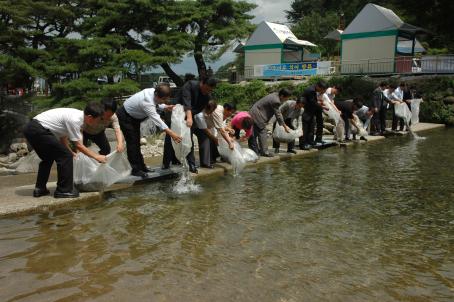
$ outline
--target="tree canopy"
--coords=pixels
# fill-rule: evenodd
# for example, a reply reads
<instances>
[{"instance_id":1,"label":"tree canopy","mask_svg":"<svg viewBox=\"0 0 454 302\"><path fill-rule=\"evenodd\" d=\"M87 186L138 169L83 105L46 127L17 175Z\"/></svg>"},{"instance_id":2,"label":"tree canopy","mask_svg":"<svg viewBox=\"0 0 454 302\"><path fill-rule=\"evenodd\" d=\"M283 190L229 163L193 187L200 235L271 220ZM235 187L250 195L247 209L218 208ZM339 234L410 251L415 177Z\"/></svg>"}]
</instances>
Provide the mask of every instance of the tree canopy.
<instances>
[{"instance_id":1,"label":"tree canopy","mask_svg":"<svg viewBox=\"0 0 454 302\"><path fill-rule=\"evenodd\" d=\"M206 60L215 60L237 39L247 37L254 27L249 21L254 17L247 13L256 6L245 1L223 0L59 0L42 1L25 0L0 0L0 81L16 87L31 88L36 77L45 78L52 92L52 98L55 104L81 107L87 101L108 96L126 95L138 91L141 74L159 66L179 85L183 85L183 79L173 71L172 64L180 63L187 54L192 55L196 61L199 77L206 74Z\"/></svg>"}]
</instances>

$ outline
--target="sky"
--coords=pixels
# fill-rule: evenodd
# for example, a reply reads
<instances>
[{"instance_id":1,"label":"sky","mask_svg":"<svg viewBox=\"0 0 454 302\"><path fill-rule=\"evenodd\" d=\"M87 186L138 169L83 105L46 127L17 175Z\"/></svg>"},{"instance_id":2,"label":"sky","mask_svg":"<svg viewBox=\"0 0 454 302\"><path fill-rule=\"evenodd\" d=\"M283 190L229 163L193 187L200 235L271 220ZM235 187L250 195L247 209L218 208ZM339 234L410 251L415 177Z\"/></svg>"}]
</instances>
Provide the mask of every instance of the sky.
<instances>
[{"instance_id":1,"label":"sky","mask_svg":"<svg viewBox=\"0 0 454 302\"><path fill-rule=\"evenodd\" d=\"M286 21L285 10L289 10L292 0L247 0L248 2L256 4L258 6L250 14L256 17L252 21L252 23L257 24L263 21L278 22L285 23ZM190 73L197 74L197 70L195 62L193 57L188 57L183 60L181 64L175 65L171 65L176 73L181 74ZM207 67L211 66L214 71L215 71L221 66L234 60L236 54L228 50L216 63L207 63Z\"/></svg>"}]
</instances>

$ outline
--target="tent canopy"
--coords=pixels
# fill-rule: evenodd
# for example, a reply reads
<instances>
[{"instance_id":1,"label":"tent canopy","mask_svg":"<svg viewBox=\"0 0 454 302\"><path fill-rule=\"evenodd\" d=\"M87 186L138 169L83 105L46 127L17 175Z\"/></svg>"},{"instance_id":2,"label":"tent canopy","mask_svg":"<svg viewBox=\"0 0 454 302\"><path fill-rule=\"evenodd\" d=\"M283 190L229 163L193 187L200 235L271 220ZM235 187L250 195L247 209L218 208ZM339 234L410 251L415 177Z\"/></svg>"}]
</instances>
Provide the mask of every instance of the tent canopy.
<instances>
[{"instance_id":1,"label":"tent canopy","mask_svg":"<svg viewBox=\"0 0 454 302\"><path fill-rule=\"evenodd\" d=\"M298 39L286 25L274 23L263 21L258 25L256 29L246 42L245 46L253 46L273 44L296 45L303 47L304 46L316 46L316 45L308 41Z\"/></svg>"},{"instance_id":2,"label":"tent canopy","mask_svg":"<svg viewBox=\"0 0 454 302\"><path fill-rule=\"evenodd\" d=\"M344 31L343 35L351 34L397 30L401 34L413 37L418 33L427 32L423 29L404 22L391 10L371 3L367 4L347 27Z\"/></svg>"}]
</instances>

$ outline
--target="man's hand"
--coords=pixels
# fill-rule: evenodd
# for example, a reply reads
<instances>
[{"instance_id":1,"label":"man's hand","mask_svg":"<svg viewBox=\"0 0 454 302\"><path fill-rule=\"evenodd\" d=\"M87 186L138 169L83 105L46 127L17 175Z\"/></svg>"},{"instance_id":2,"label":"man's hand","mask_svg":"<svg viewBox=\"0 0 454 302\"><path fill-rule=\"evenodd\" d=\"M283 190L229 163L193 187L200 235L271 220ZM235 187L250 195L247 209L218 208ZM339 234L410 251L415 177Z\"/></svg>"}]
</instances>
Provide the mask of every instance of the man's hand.
<instances>
[{"instance_id":1,"label":"man's hand","mask_svg":"<svg viewBox=\"0 0 454 302\"><path fill-rule=\"evenodd\" d=\"M105 155L96 155L95 158L98 162L102 163L106 163L107 161L107 159Z\"/></svg>"},{"instance_id":2,"label":"man's hand","mask_svg":"<svg viewBox=\"0 0 454 302\"><path fill-rule=\"evenodd\" d=\"M176 105L166 105L164 109L166 111L171 112L175 106Z\"/></svg>"},{"instance_id":3,"label":"man's hand","mask_svg":"<svg viewBox=\"0 0 454 302\"><path fill-rule=\"evenodd\" d=\"M117 152L121 153L125 150L124 143L122 142L120 142L118 143L116 148Z\"/></svg>"},{"instance_id":4,"label":"man's hand","mask_svg":"<svg viewBox=\"0 0 454 302\"><path fill-rule=\"evenodd\" d=\"M285 131L287 132L285 133L290 133L290 131L289 127L285 124L283 126Z\"/></svg>"},{"instance_id":5,"label":"man's hand","mask_svg":"<svg viewBox=\"0 0 454 302\"><path fill-rule=\"evenodd\" d=\"M180 143L182 141L182 137L178 135L175 133L174 132L171 136L171 137L176 143Z\"/></svg>"}]
</instances>

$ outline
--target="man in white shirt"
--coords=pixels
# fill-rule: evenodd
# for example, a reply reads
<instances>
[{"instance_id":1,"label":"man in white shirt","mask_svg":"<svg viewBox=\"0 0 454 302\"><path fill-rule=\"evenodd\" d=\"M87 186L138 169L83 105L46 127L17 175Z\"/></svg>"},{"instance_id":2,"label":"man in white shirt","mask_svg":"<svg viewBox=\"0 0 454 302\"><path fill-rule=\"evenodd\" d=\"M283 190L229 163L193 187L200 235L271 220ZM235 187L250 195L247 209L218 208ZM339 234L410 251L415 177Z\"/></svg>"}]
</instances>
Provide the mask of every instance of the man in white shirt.
<instances>
[{"instance_id":1,"label":"man in white shirt","mask_svg":"<svg viewBox=\"0 0 454 302\"><path fill-rule=\"evenodd\" d=\"M84 124L83 129L83 142L86 146L89 140L96 144L100 149L98 154L107 155L111 152L111 148L105 132L106 128L110 126L114 129L117 143L117 147L116 148L117 152L124 152L124 141L122 133L120 127L118 119L115 113L117 108L117 104L115 100L111 99L105 99L101 102L104 108L104 113L101 118L101 122L95 127L88 125Z\"/></svg>"},{"instance_id":2,"label":"man in white shirt","mask_svg":"<svg viewBox=\"0 0 454 302\"><path fill-rule=\"evenodd\" d=\"M42 161L40 163L33 197L38 197L50 194L47 188L47 183L52 165L54 161L57 163L57 170L58 176L57 187L54 193L54 198L71 198L78 197L79 193L73 188L73 158L76 154L69 148L69 141L74 143L76 149L100 162L106 162L106 156L97 154L83 145L82 138L82 127L84 123L94 127L100 123L104 110L100 103L90 102L85 108L83 112L79 110L70 108L59 108L46 111L36 116L24 127L24 135Z\"/></svg>"},{"instance_id":3,"label":"man in white shirt","mask_svg":"<svg viewBox=\"0 0 454 302\"><path fill-rule=\"evenodd\" d=\"M172 110L173 105L166 105L171 93L169 85L165 84L160 84L155 88L145 89L135 94L126 100L121 108L117 111L120 127L125 137L128 159L132 168L132 175L146 178L150 171L146 166L140 148L140 123L149 117L154 123L177 143L181 143L181 137L168 127L157 112L157 107L161 110Z\"/></svg>"},{"instance_id":4,"label":"man in white shirt","mask_svg":"<svg viewBox=\"0 0 454 302\"><path fill-rule=\"evenodd\" d=\"M392 94L393 106L392 130L395 131L397 130L398 122L400 127L400 131L403 131L404 125L404 121L402 118L398 118L395 113L395 104L399 104L403 102L404 96L404 92L406 85L404 82L401 82L399 86L399 87L396 88Z\"/></svg>"},{"instance_id":5,"label":"man in white shirt","mask_svg":"<svg viewBox=\"0 0 454 302\"><path fill-rule=\"evenodd\" d=\"M197 127L205 132L205 133L209 139L205 152L199 154L205 158L200 158L201 167L209 168L213 168L213 163L216 163L216 158L220 156L217 149L218 141L218 137L216 132L218 132L227 143L232 151L234 146L232 137L230 139L229 133L225 128L226 126L224 121L232 115L236 109L236 107L230 104L218 105L214 100L210 100L204 110L200 113L196 115Z\"/></svg>"}]
</instances>

